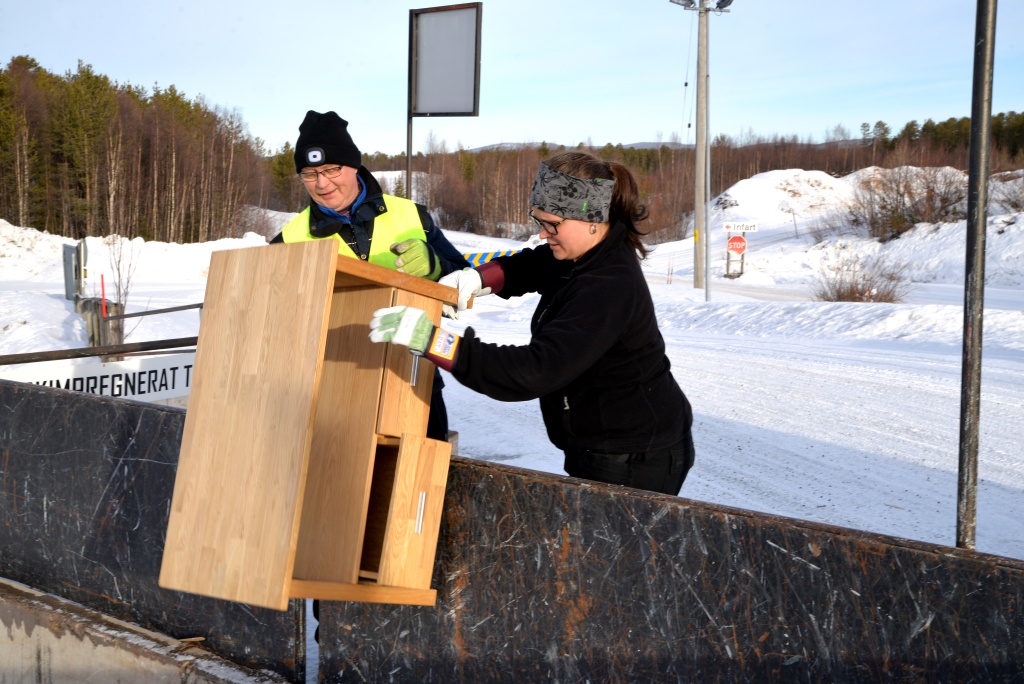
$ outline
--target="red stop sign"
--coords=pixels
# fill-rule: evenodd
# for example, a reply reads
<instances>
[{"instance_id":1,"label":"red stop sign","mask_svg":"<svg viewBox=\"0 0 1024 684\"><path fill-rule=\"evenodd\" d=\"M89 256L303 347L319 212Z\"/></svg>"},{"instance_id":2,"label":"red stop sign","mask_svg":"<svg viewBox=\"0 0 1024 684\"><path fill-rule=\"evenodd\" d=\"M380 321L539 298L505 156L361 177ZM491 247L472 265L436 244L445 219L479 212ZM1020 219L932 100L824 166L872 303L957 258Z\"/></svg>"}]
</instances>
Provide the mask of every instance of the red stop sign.
<instances>
[{"instance_id":1,"label":"red stop sign","mask_svg":"<svg viewBox=\"0 0 1024 684\"><path fill-rule=\"evenodd\" d=\"M729 238L727 242L727 249L729 252L738 256L743 254L746 250L747 244L746 238L740 235L736 235Z\"/></svg>"}]
</instances>

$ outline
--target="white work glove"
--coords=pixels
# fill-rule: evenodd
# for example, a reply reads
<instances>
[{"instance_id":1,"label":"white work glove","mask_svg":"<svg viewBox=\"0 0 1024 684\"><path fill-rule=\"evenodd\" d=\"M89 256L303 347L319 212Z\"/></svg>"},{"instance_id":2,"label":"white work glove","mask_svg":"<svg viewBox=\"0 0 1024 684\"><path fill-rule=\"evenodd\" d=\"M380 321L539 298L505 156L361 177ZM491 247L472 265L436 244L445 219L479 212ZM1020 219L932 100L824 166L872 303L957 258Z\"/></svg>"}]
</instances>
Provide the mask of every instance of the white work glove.
<instances>
[{"instance_id":1,"label":"white work glove","mask_svg":"<svg viewBox=\"0 0 1024 684\"><path fill-rule=\"evenodd\" d=\"M464 268L463 270L453 272L441 278L438 283L458 289L458 300L457 309L448 304L443 304L442 309L443 316L453 319L458 319L458 312L465 310L468 306L469 298L491 294L491 287L483 287L480 272L472 268Z\"/></svg>"},{"instance_id":2,"label":"white work glove","mask_svg":"<svg viewBox=\"0 0 1024 684\"><path fill-rule=\"evenodd\" d=\"M416 308L403 306L396 306L376 310L369 324L370 330L369 338L374 342L389 342L406 346L413 352L420 355L424 354L430 343L435 327L426 315L425 311Z\"/></svg>"}]
</instances>

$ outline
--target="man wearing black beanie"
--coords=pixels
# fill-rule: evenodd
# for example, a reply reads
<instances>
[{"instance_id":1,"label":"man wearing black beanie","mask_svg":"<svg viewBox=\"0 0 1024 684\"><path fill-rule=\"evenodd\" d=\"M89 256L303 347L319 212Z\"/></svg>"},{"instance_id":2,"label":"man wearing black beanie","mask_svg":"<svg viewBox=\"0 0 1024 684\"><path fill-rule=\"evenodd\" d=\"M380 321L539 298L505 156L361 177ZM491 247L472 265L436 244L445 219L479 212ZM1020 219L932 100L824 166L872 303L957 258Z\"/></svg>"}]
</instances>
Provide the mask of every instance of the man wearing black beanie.
<instances>
[{"instance_id":1,"label":"man wearing black beanie","mask_svg":"<svg viewBox=\"0 0 1024 684\"><path fill-rule=\"evenodd\" d=\"M297 172L311 199L310 205L285 225L270 243L290 243L322 239L337 239L339 254L435 281L444 275L469 267L468 262L435 225L426 208L407 199L384 194L378 182L361 163L361 154L348 131L348 123L333 111L322 113L309 110L299 128L294 159ZM443 381L436 367L426 437L446 441L448 433L448 419L441 392Z\"/></svg>"}]
</instances>

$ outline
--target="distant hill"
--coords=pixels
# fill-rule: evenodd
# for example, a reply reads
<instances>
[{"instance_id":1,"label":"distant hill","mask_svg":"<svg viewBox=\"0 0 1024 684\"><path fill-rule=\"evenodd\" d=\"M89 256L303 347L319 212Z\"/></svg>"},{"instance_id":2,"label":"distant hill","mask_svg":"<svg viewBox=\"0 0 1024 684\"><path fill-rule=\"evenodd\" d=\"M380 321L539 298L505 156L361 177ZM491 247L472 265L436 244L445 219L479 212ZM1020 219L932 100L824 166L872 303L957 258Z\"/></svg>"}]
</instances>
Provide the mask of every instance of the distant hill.
<instances>
[{"instance_id":1,"label":"distant hill","mask_svg":"<svg viewBox=\"0 0 1024 684\"><path fill-rule=\"evenodd\" d=\"M693 149L696 145L662 141L663 142L639 142L622 144L622 148L647 149L656 149L663 146L673 149ZM467 151L478 152L486 150L511 150L523 148L537 148L543 143L499 143L472 148ZM842 148L858 147L865 144L860 138L817 143L795 143L802 145L808 145L818 148L824 148L830 146L836 146ZM772 141L766 140L744 145L736 145L735 150L760 145L772 144ZM557 150L564 144L553 142L546 142L549 149L553 151ZM565 149L574 149L579 143L572 145L564 145ZM592 149L598 150L606 145L593 145ZM617 147L620 143L605 143Z\"/></svg>"},{"instance_id":2,"label":"distant hill","mask_svg":"<svg viewBox=\"0 0 1024 684\"><path fill-rule=\"evenodd\" d=\"M526 147L533 148L540 147L541 144L546 144L550 150L554 151L564 146L567 149L574 149L579 144L568 145L564 145L560 143L548 141L544 143L498 143L469 149L470 152L478 152L486 150L512 150ZM674 149L692 149L695 145L669 142L642 142L626 144L622 144L622 148L647 149L654 149L664 146ZM600 149L606 145L593 145L592 149ZM620 143L605 143L616 146Z\"/></svg>"},{"instance_id":3,"label":"distant hill","mask_svg":"<svg viewBox=\"0 0 1024 684\"><path fill-rule=\"evenodd\" d=\"M644 149L656 149L665 146L671 149L692 149L696 146L693 144L686 144L662 141L663 142L642 142L626 144L622 144L624 148Z\"/></svg>"}]
</instances>

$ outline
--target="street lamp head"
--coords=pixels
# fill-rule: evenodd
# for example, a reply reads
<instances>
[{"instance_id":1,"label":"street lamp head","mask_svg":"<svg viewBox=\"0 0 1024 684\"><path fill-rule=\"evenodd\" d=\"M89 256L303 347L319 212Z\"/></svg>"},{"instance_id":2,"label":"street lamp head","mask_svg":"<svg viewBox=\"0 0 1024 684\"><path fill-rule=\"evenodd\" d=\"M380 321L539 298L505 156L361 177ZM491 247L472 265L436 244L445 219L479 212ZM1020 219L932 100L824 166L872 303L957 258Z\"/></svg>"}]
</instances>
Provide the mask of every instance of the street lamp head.
<instances>
[{"instance_id":1,"label":"street lamp head","mask_svg":"<svg viewBox=\"0 0 1024 684\"><path fill-rule=\"evenodd\" d=\"M670 0L670 2L679 5L683 6L685 8L692 8L695 4L695 0Z\"/></svg>"},{"instance_id":2,"label":"street lamp head","mask_svg":"<svg viewBox=\"0 0 1024 684\"><path fill-rule=\"evenodd\" d=\"M733 0L718 0L715 9L718 10L724 10L732 4Z\"/></svg>"}]
</instances>

